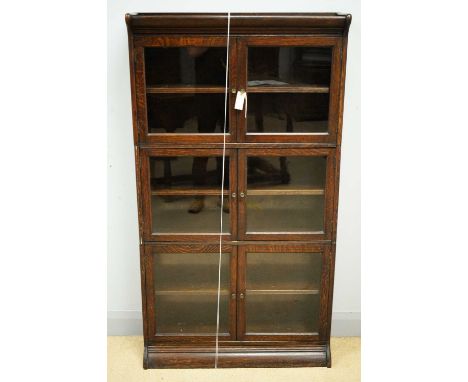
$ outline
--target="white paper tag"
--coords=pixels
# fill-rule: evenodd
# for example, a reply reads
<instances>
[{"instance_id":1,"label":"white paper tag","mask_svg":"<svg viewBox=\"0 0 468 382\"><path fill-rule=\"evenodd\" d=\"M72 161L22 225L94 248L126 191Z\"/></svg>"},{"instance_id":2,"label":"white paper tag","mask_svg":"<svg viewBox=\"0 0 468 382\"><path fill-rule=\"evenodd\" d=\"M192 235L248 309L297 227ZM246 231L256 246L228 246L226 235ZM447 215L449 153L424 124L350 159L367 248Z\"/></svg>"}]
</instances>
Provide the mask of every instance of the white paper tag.
<instances>
[{"instance_id":1,"label":"white paper tag","mask_svg":"<svg viewBox=\"0 0 468 382\"><path fill-rule=\"evenodd\" d=\"M244 91L238 91L236 97L234 108L237 110L243 110L244 102L244 101L246 97L246 92Z\"/></svg>"}]
</instances>

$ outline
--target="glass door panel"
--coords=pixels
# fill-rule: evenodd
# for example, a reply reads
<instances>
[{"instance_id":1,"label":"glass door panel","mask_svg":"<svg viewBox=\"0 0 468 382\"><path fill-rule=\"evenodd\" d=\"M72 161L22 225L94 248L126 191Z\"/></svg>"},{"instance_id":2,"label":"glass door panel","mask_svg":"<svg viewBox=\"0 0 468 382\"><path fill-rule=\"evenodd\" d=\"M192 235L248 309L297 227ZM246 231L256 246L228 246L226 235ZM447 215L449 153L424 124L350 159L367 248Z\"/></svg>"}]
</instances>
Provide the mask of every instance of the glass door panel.
<instances>
[{"instance_id":1,"label":"glass door panel","mask_svg":"<svg viewBox=\"0 0 468 382\"><path fill-rule=\"evenodd\" d=\"M251 293L246 291L246 328L247 334L303 333L314 334L318 333L319 294L283 293L273 293L261 294Z\"/></svg>"},{"instance_id":2,"label":"glass door panel","mask_svg":"<svg viewBox=\"0 0 468 382\"><path fill-rule=\"evenodd\" d=\"M249 104L247 122L247 133L323 133L328 131L329 98L332 52L332 48L300 47L249 47L247 55L248 59L248 78L247 89Z\"/></svg>"},{"instance_id":3,"label":"glass door panel","mask_svg":"<svg viewBox=\"0 0 468 382\"><path fill-rule=\"evenodd\" d=\"M193 294L189 293L185 294L157 294L155 298L156 324L156 333L167 335L204 335L208 334L215 335L216 331L217 309L217 294ZM228 322L229 296L223 293L220 297L220 335L224 334L228 334Z\"/></svg>"},{"instance_id":4,"label":"glass door panel","mask_svg":"<svg viewBox=\"0 0 468 382\"><path fill-rule=\"evenodd\" d=\"M187 46L185 47L155 47L145 48L145 74L146 78L148 133L175 133L180 134L193 133L198 134L223 133L226 72L226 47ZM228 123L225 131L229 131Z\"/></svg>"},{"instance_id":5,"label":"glass door panel","mask_svg":"<svg viewBox=\"0 0 468 382\"><path fill-rule=\"evenodd\" d=\"M305 87L311 90L314 86L326 91L330 84L332 55L332 48L328 47L292 46L285 46L277 47L248 47L248 86L254 88L277 88L289 86L295 86L299 88Z\"/></svg>"},{"instance_id":6,"label":"glass door panel","mask_svg":"<svg viewBox=\"0 0 468 382\"><path fill-rule=\"evenodd\" d=\"M249 93L248 100L247 129L247 133L255 133L259 134L268 133L327 133L328 129L328 114L329 94L261 94Z\"/></svg>"},{"instance_id":7,"label":"glass door panel","mask_svg":"<svg viewBox=\"0 0 468 382\"><path fill-rule=\"evenodd\" d=\"M181 93L152 93L147 95L148 125L149 133L168 134L203 134L203 135L215 133L222 134L224 126L224 105L225 95L223 86L222 93L217 94ZM226 131L229 132L229 113L227 119Z\"/></svg>"},{"instance_id":8,"label":"glass door panel","mask_svg":"<svg viewBox=\"0 0 468 382\"><path fill-rule=\"evenodd\" d=\"M206 240L206 235L217 236L220 230L221 190L222 168L222 153L216 150L171 150L169 154L163 150L158 151L161 155L148 155L148 183L150 196L147 216L150 223L150 231L146 233L150 241L152 236L159 239L178 239L188 236L196 240ZM223 215L223 233L227 235L231 234L231 213L230 190L232 173L229 151L225 160Z\"/></svg>"},{"instance_id":9,"label":"glass door panel","mask_svg":"<svg viewBox=\"0 0 468 382\"><path fill-rule=\"evenodd\" d=\"M135 48L135 80L139 128L142 134L141 140L168 143L223 142L224 121L227 53L226 37L194 37L190 39L179 37L170 37L162 38L156 36L148 38L144 45ZM227 92L227 103L226 130L228 143L232 137L230 119L231 92ZM232 69L228 76L228 88L235 79L236 70ZM231 50L235 51L235 40L231 44ZM230 68L236 68L233 62Z\"/></svg>"},{"instance_id":10,"label":"glass door panel","mask_svg":"<svg viewBox=\"0 0 468 382\"><path fill-rule=\"evenodd\" d=\"M153 257L153 286L155 295L156 333L177 334L215 334L216 329L217 296L218 274L218 253L201 253L179 254L156 253ZM230 281L229 254L222 254L221 275L220 320L220 333L229 333L228 321Z\"/></svg>"},{"instance_id":11,"label":"glass door panel","mask_svg":"<svg viewBox=\"0 0 468 382\"><path fill-rule=\"evenodd\" d=\"M240 309L242 316L241 332L245 339L257 339L262 336L282 335L317 336L321 330L320 323L320 312L326 297L322 289L323 281L323 275L324 249L307 245L271 246L259 245L248 245L240 250L240 267L243 271L241 278L241 304Z\"/></svg>"},{"instance_id":12,"label":"glass door panel","mask_svg":"<svg viewBox=\"0 0 468 382\"><path fill-rule=\"evenodd\" d=\"M307 238L303 235L324 235L326 230L325 221L328 200L329 158L326 152L321 155L311 155L307 151L302 151L305 155L300 155L300 149L296 149L294 153L288 149L281 150L268 150L275 154L270 156L263 150L250 150L240 157L245 158L245 178L240 182L245 185L246 192L240 206L244 219L241 230L247 239L262 239L265 235L270 236L301 235L298 239Z\"/></svg>"},{"instance_id":13,"label":"glass door panel","mask_svg":"<svg viewBox=\"0 0 468 382\"><path fill-rule=\"evenodd\" d=\"M212 233L219 232L220 218L222 157L178 156L180 157L150 157L152 216L152 225L153 233ZM229 213L228 193L229 189L229 158L225 159L225 182L224 186L226 199L225 213ZM225 219L227 224L223 224L223 232L229 233L229 219Z\"/></svg>"},{"instance_id":14,"label":"glass door panel","mask_svg":"<svg viewBox=\"0 0 468 382\"><path fill-rule=\"evenodd\" d=\"M322 232L323 228L323 215L324 209L323 200L323 196L297 196L296 197L255 195L247 198L247 233L274 233L297 232Z\"/></svg>"},{"instance_id":15,"label":"glass door panel","mask_svg":"<svg viewBox=\"0 0 468 382\"><path fill-rule=\"evenodd\" d=\"M150 289L150 299L151 331L155 336L214 336L216 332L219 246L193 245L189 246L177 245L159 245L148 249L149 253L148 262L147 282ZM234 318L235 306L235 299L231 299L231 295L235 294L236 280L236 257L228 246L223 246L223 252L221 256L220 313L220 336L235 336L235 323Z\"/></svg>"},{"instance_id":16,"label":"glass door panel","mask_svg":"<svg viewBox=\"0 0 468 382\"><path fill-rule=\"evenodd\" d=\"M321 277L321 267L322 261L321 254L315 254L298 252L282 253L252 252L247 254L246 258L247 272L246 276L247 290L258 293L270 291L308 291L313 292L318 291Z\"/></svg>"},{"instance_id":17,"label":"glass door panel","mask_svg":"<svg viewBox=\"0 0 468 382\"><path fill-rule=\"evenodd\" d=\"M145 73L147 86L156 87L205 86L216 86L221 87L224 91L225 81L226 55L226 47L190 46L183 47L151 47L145 48Z\"/></svg>"},{"instance_id":18,"label":"glass door panel","mask_svg":"<svg viewBox=\"0 0 468 382\"><path fill-rule=\"evenodd\" d=\"M338 110L337 96L339 76L335 73L339 70L339 40L332 38L311 39L305 38L291 38L279 45L265 37L251 37L241 39L240 49L245 60L245 67L241 72L241 87L245 87L248 97L247 117L241 118L242 132L247 142L262 141L275 141L279 133L285 141L305 141L330 142L335 139L337 123L336 115Z\"/></svg>"}]
</instances>

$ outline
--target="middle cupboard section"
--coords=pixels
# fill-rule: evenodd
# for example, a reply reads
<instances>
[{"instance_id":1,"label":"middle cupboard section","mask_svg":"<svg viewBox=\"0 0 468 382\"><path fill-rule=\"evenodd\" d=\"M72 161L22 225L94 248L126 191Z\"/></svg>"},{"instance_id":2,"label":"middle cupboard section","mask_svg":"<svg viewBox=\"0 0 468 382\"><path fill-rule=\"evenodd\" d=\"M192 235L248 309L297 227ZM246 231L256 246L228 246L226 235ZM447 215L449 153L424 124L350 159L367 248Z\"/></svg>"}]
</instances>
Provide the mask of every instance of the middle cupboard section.
<instances>
[{"instance_id":1,"label":"middle cupboard section","mask_svg":"<svg viewBox=\"0 0 468 382\"><path fill-rule=\"evenodd\" d=\"M334 149L326 148L228 148L223 161L223 150L218 148L143 148L140 153L141 164L143 231L145 241L198 241L217 242L221 228L221 207L223 211L222 241L243 240L330 240L333 204L334 176ZM222 180L224 162L224 183Z\"/></svg>"}]
</instances>

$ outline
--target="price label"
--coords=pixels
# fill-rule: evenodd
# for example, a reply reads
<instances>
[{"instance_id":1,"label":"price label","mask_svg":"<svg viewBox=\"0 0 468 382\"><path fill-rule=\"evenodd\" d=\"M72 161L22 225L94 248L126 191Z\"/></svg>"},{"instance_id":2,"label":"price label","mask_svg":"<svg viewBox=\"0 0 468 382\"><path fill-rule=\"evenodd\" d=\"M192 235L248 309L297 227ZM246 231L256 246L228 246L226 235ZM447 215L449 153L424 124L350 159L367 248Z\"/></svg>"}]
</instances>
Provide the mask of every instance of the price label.
<instances>
[{"instance_id":1,"label":"price label","mask_svg":"<svg viewBox=\"0 0 468 382\"><path fill-rule=\"evenodd\" d=\"M243 110L244 104L244 102L246 98L246 92L244 91L238 91L236 97L234 108L237 110Z\"/></svg>"}]
</instances>

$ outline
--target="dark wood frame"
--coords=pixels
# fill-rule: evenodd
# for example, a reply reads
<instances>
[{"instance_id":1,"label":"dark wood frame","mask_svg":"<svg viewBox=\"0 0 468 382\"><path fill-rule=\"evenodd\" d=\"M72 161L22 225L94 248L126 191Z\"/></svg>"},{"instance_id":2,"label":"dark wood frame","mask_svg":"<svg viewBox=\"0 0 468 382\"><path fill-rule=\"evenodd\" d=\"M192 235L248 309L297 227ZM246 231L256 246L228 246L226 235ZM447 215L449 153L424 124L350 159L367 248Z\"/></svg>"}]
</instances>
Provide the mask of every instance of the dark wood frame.
<instances>
[{"instance_id":1,"label":"dark wood frame","mask_svg":"<svg viewBox=\"0 0 468 382\"><path fill-rule=\"evenodd\" d=\"M182 335L160 334L156 332L156 324L157 316L154 311L155 301L156 297L153 288L153 253L170 253L175 255L183 253L185 254L196 253L211 253L215 254L219 253L219 245L213 244L191 244L154 244L146 245L144 250L145 254L144 262L145 266L146 290L148 326L149 338L158 344L165 343L171 344L175 341L183 343L191 343L195 342L208 343L212 343L216 337L208 335ZM237 247L226 244L222 246L222 252L230 254L230 294L236 296L237 280ZM219 334L220 341L232 340L236 340L236 299L229 298L229 322L230 336Z\"/></svg>"},{"instance_id":2,"label":"dark wood frame","mask_svg":"<svg viewBox=\"0 0 468 382\"><path fill-rule=\"evenodd\" d=\"M245 198L239 198L238 209L238 236L240 240L330 240L332 233L332 223L331 219L333 206L333 199L334 187L333 180L335 161L333 149L324 148L279 148L257 149L256 148L239 150L238 156L238 194L244 193ZM249 192L247 188L247 156L287 156L327 156L326 183L324 192L325 198L324 223L324 232L306 232L296 233L286 232L282 233L260 232L247 232L247 209L246 204Z\"/></svg>"},{"instance_id":3,"label":"dark wood frame","mask_svg":"<svg viewBox=\"0 0 468 382\"><path fill-rule=\"evenodd\" d=\"M241 112L232 110L233 98L230 91L230 120L231 133L226 144L231 160L231 189L238 193L236 171L243 171L240 158L246 153L242 150L259 149L271 150L284 149L328 150L333 167L327 166L327 233L322 236L298 236L285 235L280 242L270 236L238 241L238 231L230 237L223 237L223 248L230 248L235 257L250 248L281 248L292 250L299 247L321 248L327 259L322 282L326 294L321 294L320 331L318 339L291 338L275 334L268 339L243 341L221 338L218 367L268 367L331 366L330 338L338 210L339 178L348 33L352 15L332 13L318 13L248 14L232 13L231 17L230 64L230 90L240 89L245 81L246 44L269 44L273 46L303 44L332 44L334 48L330 94L329 126L333 126L327 134L263 135L259 137L245 135L245 123L240 116ZM148 156L178 150L192 156L194 150L218 151L222 149L222 135L173 134L167 137L162 134L147 134L146 107L146 89L144 69L144 46L207 45L222 46L226 40L227 13L201 14L153 14L144 13L125 15L128 30L129 60L131 76L133 132L134 138L140 248L140 262L142 297L144 342L143 368L214 367L214 339L201 336L187 337L157 336L153 334L155 314L148 285L152 285L151 252L155 247L176 251L192 251L203 246L212 250L220 244L214 235L202 236L197 235L160 237L152 235L148 215ZM244 266L240 255L234 269L241 275ZM238 214L232 211L238 203L231 207L231 219ZM243 281L237 278L237 290ZM231 224L231 229L237 229L236 224ZM174 89L181 93L187 89Z\"/></svg>"},{"instance_id":4,"label":"dark wood frame","mask_svg":"<svg viewBox=\"0 0 468 382\"><path fill-rule=\"evenodd\" d=\"M177 36L165 37L161 36L141 37L134 37L135 65L135 85L137 97L137 110L136 114L137 120L139 143L143 144L160 143L190 143L194 144L205 143L223 143L223 134L217 133L206 133L202 134L190 133L174 133L170 134L154 133L149 133L147 117L147 98L148 88L146 84L145 73L145 66L144 49L154 47L181 47L188 46L211 47L226 47L227 38L218 36ZM226 142L236 142L236 128L237 114L233 107L235 99L231 91L228 91L229 117L229 132L226 136ZM210 93L217 92L222 88L217 86L201 88L195 86L176 89L165 89L165 93L179 94L186 93L190 90L194 93ZM237 42L235 39L230 39L230 62L236 62ZM237 82L237 69L229 71L229 80L230 87ZM153 87L151 93L155 93Z\"/></svg>"},{"instance_id":5,"label":"dark wood frame","mask_svg":"<svg viewBox=\"0 0 468 382\"><path fill-rule=\"evenodd\" d=\"M292 244L283 242L276 244L249 244L239 246L237 255L238 257L238 295L243 294L246 298L239 299L237 312L238 316L237 338L242 341L256 341L275 340L300 341L312 341L325 340L328 327L327 317L328 309L328 302L330 285L329 278L329 269L331 260L330 251L330 246L311 243ZM246 317L245 302L248 297L246 293L246 275L247 271L246 260L247 253L254 253L256 252L279 253L305 252L307 253L321 253L322 257L322 268L320 286L319 328L319 331L315 334L299 334L277 333L270 334L248 333L245 325Z\"/></svg>"},{"instance_id":6,"label":"dark wood frame","mask_svg":"<svg viewBox=\"0 0 468 382\"><path fill-rule=\"evenodd\" d=\"M331 80L328 93L330 94L329 104L328 133L283 133L285 134L251 133L247 133L247 121L243 113L239 113L237 119L239 135L239 141L244 142L309 142L332 143L336 142L336 137L338 124L339 96L338 90L339 86L341 66L341 41L339 37L323 36L317 36L313 37L305 36L298 36L284 37L280 39L272 39L271 37L259 36L252 37L241 37L238 41L238 55L239 87L246 90L248 95L251 92L258 93L260 88L249 88L247 84L248 70L248 47L291 47L295 46L322 47L328 47L332 48ZM283 87L282 92L293 93L303 92L292 84L286 91ZM261 93L270 94L277 92L279 89L270 87ZM309 94L310 90L304 92Z\"/></svg>"},{"instance_id":7,"label":"dark wood frame","mask_svg":"<svg viewBox=\"0 0 468 382\"><path fill-rule=\"evenodd\" d=\"M162 234L153 233L152 224L151 194L149 157L156 157L181 156L201 156L205 157L222 156L224 150L220 149L194 148L192 149L183 148L145 148L141 150L140 166L141 176L142 211L144 224L143 231L143 239L148 242L153 241L169 242L188 241L214 241L219 238L219 233L212 233L200 234L196 233L172 234L168 233ZM224 203L230 203L230 212L229 216L230 220L231 234L223 234L223 241L233 240L237 235L237 200L231 196L237 189L237 154L236 150L226 149L226 156L230 158L229 164L230 168L229 189L225 190L224 197Z\"/></svg>"}]
</instances>

